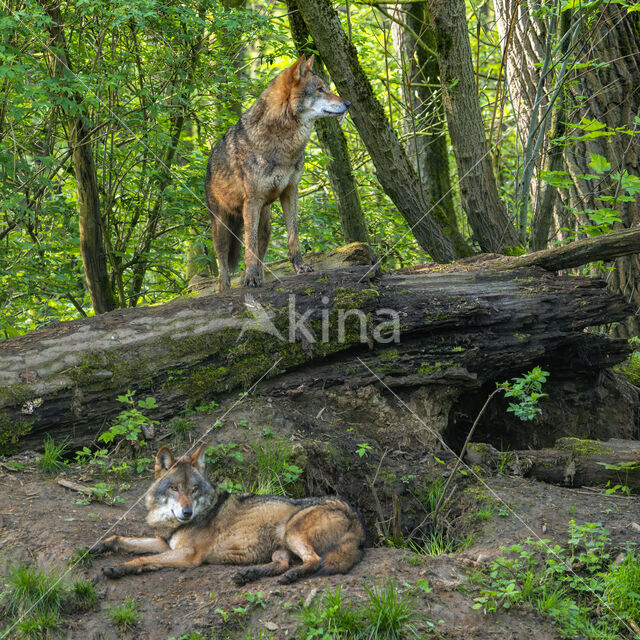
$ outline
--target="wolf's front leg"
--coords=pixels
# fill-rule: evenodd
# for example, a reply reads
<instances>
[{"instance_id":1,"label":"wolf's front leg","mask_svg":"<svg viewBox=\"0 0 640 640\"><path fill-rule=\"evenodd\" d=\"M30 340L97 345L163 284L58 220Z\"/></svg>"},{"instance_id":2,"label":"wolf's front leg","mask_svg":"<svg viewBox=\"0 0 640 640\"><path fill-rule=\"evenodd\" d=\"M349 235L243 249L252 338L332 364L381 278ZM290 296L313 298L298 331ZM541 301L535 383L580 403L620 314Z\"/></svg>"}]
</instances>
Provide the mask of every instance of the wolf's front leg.
<instances>
[{"instance_id":1,"label":"wolf's front leg","mask_svg":"<svg viewBox=\"0 0 640 640\"><path fill-rule=\"evenodd\" d=\"M105 575L110 578L119 578L130 574L139 573L156 570L167 567L181 568L198 566L201 562L196 561L196 556L194 550L189 547L181 547L181 548L170 550L154 555L140 557L119 565L111 567L103 567L102 570Z\"/></svg>"},{"instance_id":2,"label":"wolf's front leg","mask_svg":"<svg viewBox=\"0 0 640 640\"><path fill-rule=\"evenodd\" d=\"M281 194L280 199L282 207L288 235L288 240L289 258L298 274L313 271L312 267L304 262L302 258L298 232L297 219L298 188L297 184L290 184Z\"/></svg>"},{"instance_id":3,"label":"wolf's front leg","mask_svg":"<svg viewBox=\"0 0 640 640\"><path fill-rule=\"evenodd\" d=\"M134 553L161 553L170 549L166 541L162 537L147 538L125 537L126 536L113 535L103 541L96 544L89 550L94 554L101 554L110 551L122 551Z\"/></svg>"},{"instance_id":4,"label":"wolf's front leg","mask_svg":"<svg viewBox=\"0 0 640 640\"><path fill-rule=\"evenodd\" d=\"M261 203L254 199L247 198L244 203L243 209L245 244L245 267L244 286L253 287L258 287L262 285L263 278L259 255L259 234Z\"/></svg>"}]
</instances>

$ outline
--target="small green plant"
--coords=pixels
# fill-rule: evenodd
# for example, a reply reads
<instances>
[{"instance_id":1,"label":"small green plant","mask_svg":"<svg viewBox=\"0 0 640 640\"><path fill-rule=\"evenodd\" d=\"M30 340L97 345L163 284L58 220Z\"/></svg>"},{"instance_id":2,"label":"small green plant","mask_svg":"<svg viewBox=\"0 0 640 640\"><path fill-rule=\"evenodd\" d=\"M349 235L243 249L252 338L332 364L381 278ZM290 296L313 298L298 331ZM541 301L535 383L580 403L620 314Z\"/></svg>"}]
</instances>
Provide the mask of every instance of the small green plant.
<instances>
[{"instance_id":1,"label":"small green plant","mask_svg":"<svg viewBox=\"0 0 640 640\"><path fill-rule=\"evenodd\" d=\"M228 480L220 484L220 488L224 491L231 494L238 493L242 493L244 490L242 484L233 482L232 480Z\"/></svg>"},{"instance_id":2,"label":"small green plant","mask_svg":"<svg viewBox=\"0 0 640 640\"><path fill-rule=\"evenodd\" d=\"M106 504L124 503L125 501L121 496L115 495L115 491L114 487L107 483L103 482L99 482L89 488L91 492L90 494L85 494L75 500L77 504L87 505L93 502L103 502Z\"/></svg>"},{"instance_id":3,"label":"small green plant","mask_svg":"<svg viewBox=\"0 0 640 640\"><path fill-rule=\"evenodd\" d=\"M24 615L28 612L35 615L44 614L52 614L59 616L66 598L66 589L57 571L48 572L33 565L20 565L11 567L6 578L6 586L2 596L2 607L6 615L11 617Z\"/></svg>"},{"instance_id":4,"label":"small green plant","mask_svg":"<svg viewBox=\"0 0 640 640\"><path fill-rule=\"evenodd\" d=\"M127 632L133 629L139 624L141 617L136 604L132 599L126 599L122 604L113 606L106 611L109 619L114 626L122 632Z\"/></svg>"},{"instance_id":5,"label":"small green plant","mask_svg":"<svg viewBox=\"0 0 640 640\"><path fill-rule=\"evenodd\" d=\"M418 616L414 610L417 596L414 590L409 589L401 591L392 579L384 583L379 583L373 586L363 585L369 601L365 604L364 611L371 632L369 636L381 640L399 640L408 635L419 637L413 624Z\"/></svg>"},{"instance_id":6,"label":"small green plant","mask_svg":"<svg viewBox=\"0 0 640 640\"><path fill-rule=\"evenodd\" d=\"M360 458L367 457L372 448L372 446L365 442L357 445L356 453Z\"/></svg>"},{"instance_id":7,"label":"small green plant","mask_svg":"<svg viewBox=\"0 0 640 640\"><path fill-rule=\"evenodd\" d=\"M603 466L608 470L615 471L618 477L618 484L613 484L608 480L605 492L608 495L620 492L630 496L631 494L631 490L627 484L630 471L636 471L640 466L637 461L626 461L615 464L600 462L596 463Z\"/></svg>"},{"instance_id":8,"label":"small green plant","mask_svg":"<svg viewBox=\"0 0 640 640\"><path fill-rule=\"evenodd\" d=\"M255 461L252 466L252 478L257 485L269 488L269 493L288 495L304 471L294 461L294 451L290 443L273 438L254 442L252 448L254 453Z\"/></svg>"},{"instance_id":9,"label":"small green plant","mask_svg":"<svg viewBox=\"0 0 640 640\"><path fill-rule=\"evenodd\" d=\"M75 580L71 586L71 601L74 607L79 610L87 610L92 609L97 605L98 597L95 583L91 581Z\"/></svg>"},{"instance_id":10,"label":"small green plant","mask_svg":"<svg viewBox=\"0 0 640 640\"><path fill-rule=\"evenodd\" d=\"M81 465L89 464L94 466L103 472L106 472L109 462L109 457L108 450L104 448L100 448L93 450L86 446L85 446L80 450L76 451L75 458L77 463Z\"/></svg>"},{"instance_id":11,"label":"small green plant","mask_svg":"<svg viewBox=\"0 0 640 640\"><path fill-rule=\"evenodd\" d=\"M68 563L71 567L75 566L79 566L87 568L92 566L93 562L93 555L88 547L83 547L76 550L69 558Z\"/></svg>"},{"instance_id":12,"label":"small green plant","mask_svg":"<svg viewBox=\"0 0 640 640\"><path fill-rule=\"evenodd\" d=\"M150 409L157 408L156 400L152 397L148 397L144 400L140 400L136 403L133 398L134 392L130 390L123 395L117 396L118 401L128 406L128 408L122 411L108 431L98 436L98 440L107 444L118 442L122 440L126 441L133 445L142 446L147 445L144 440L142 430L143 426L150 426L159 422L151 419L141 413L140 409Z\"/></svg>"},{"instance_id":13,"label":"small green plant","mask_svg":"<svg viewBox=\"0 0 640 640\"><path fill-rule=\"evenodd\" d=\"M176 416L169 422L169 426L173 435L179 439L184 439L191 430L193 429L194 425L192 422L185 418L180 416Z\"/></svg>"},{"instance_id":14,"label":"small green plant","mask_svg":"<svg viewBox=\"0 0 640 640\"><path fill-rule=\"evenodd\" d=\"M67 449L66 442L56 444L51 436L47 435L44 444L44 453L38 457L36 465L38 470L45 475L53 475L58 473L65 468L67 463L64 459Z\"/></svg>"},{"instance_id":15,"label":"small green plant","mask_svg":"<svg viewBox=\"0 0 640 640\"><path fill-rule=\"evenodd\" d=\"M31 638L39 640L43 638L48 638L60 628L60 617L52 612L48 613L38 613L26 616L15 623L15 630L19 637L26 638Z\"/></svg>"},{"instance_id":16,"label":"small green plant","mask_svg":"<svg viewBox=\"0 0 640 640\"><path fill-rule=\"evenodd\" d=\"M300 621L299 636L301 640L333 640L347 640L360 638L365 620L364 610L355 606L344 597L341 585L333 590L328 589L315 601L307 605L303 603L297 617Z\"/></svg>"},{"instance_id":17,"label":"small green plant","mask_svg":"<svg viewBox=\"0 0 640 640\"><path fill-rule=\"evenodd\" d=\"M261 590L256 593L246 593L245 597L248 603L252 606L258 608L266 609L266 603L264 599L264 594Z\"/></svg>"},{"instance_id":18,"label":"small green plant","mask_svg":"<svg viewBox=\"0 0 640 640\"><path fill-rule=\"evenodd\" d=\"M542 392L542 386L547 380L549 373L537 366L522 376L513 378L511 382L505 382L498 384L498 388L504 390L505 397L514 399L516 401L509 404L507 411L515 414L520 420L527 421L532 420L542 411L537 405L539 399L548 395Z\"/></svg>"}]
</instances>

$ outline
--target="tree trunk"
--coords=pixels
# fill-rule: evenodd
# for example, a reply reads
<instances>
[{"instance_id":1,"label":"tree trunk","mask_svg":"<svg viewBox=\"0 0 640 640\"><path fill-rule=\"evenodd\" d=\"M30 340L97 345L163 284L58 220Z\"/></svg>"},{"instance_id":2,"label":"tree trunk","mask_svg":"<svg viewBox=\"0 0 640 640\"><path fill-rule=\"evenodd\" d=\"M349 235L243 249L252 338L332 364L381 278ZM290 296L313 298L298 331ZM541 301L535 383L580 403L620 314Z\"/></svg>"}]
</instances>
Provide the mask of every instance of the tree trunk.
<instances>
[{"instance_id":1,"label":"tree trunk","mask_svg":"<svg viewBox=\"0 0 640 640\"><path fill-rule=\"evenodd\" d=\"M440 74L436 52L436 39L426 1L409 4L395 4L391 30L395 51L399 57L402 92L404 107L401 123L407 154L419 177L423 190L427 191L432 202L438 203L445 213L451 227L457 227L449 167L445 118L440 88Z\"/></svg>"},{"instance_id":2,"label":"tree trunk","mask_svg":"<svg viewBox=\"0 0 640 640\"><path fill-rule=\"evenodd\" d=\"M578 138L563 146L563 160L572 185L559 190L554 212L559 235L566 238L565 227L573 236L578 223L589 224L588 218L580 212L607 206L599 199L620 188L608 175L601 180L589 180L581 177L594 172L588 165L592 154L602 155L611 163L611 173L625 171L637 177L640 173L640 158L637 128L634 119L640 111L640 59L637 34L640 28L640 13L628 12L624 5L606 3L595 7L592 14L578 6L571 12L573 21L582 20L582 34L574 51L575 67L568 76L566 121L568 134ZM544 43L547 37L547 26L538 16L542 5L540 1L525 3L514 0L494 0L501 42L509 48L505 50L507 75L512 100L521 133L528 131L535 97L535 90L540 78L540 62L544 55ZM617 259L615 270L609 272L607 279L611 289L625 296L636 308L640 308L640 259L634 255ZM633 201L616 203L622 222L615 227L631 227L640 225L640 202L637 194ZM637 312L616 328L617 335L632 335L640 333L640 317ZM599 121L607 127L599 134L584 136L584 131L575 126L585 118ZM535 175L532 191L537 192L540 188Z\"/></svg>"},{"instance_id":3,"label":"tree trunk","mask_svg":"<svg viewBox=\"0 0 640 640\"><path fill-rule=\"evenodd\" d=\"M468 444L466 459L469 464L487 464L493 467L503 466L502 470L517 475L534 478L539 481L568 486L596 486L601 488L626 487L635 493L640 492L640 442L632 440L611 439L605 442L570 437L558 439L553 448L530 450L515 450L500 452L490 445L482 443L472 443Z\"/></svg>"},{"instance_id":4,"label":"tree trunk","mask_svg":"<svg viewBox=\"0 0 640 640\"><path fill-rule=\"evenodd\" d=\"M88 440L122 409L115 397L128 389L156 397L160 416L172 414L188 405L258 387L272 394L384 385L387 389L426 386L439 408L424 409L445 422L454 400L540 365L551 371L555 383L588 373L591 381L601 370L622 361L630 351L626 342L584 332L585 327L623 319L629 311L624 299L607 293L598 279L556 276L535 268L494 270L465 261L447 270L433 265L432 272L383 275L368 265L282 278L253 291L238 287L226 293L179 299L162 306L120 310L104 316L59 323L0 344L0 443L5 446L29 433L25 444L42 438L42 432Z\"/></svg>"},{"instance_id":5,"label":"tree trunk","mask_svg":"<svg viewBox=\"0 0 640 640\"><path fill-rule=\"evenodd\" d=\"M417 176L395 132L386 118L384 111L359 63L355 47L349 42L330 0L297 0L300 12L341 96L352 103L350 113L375 166L380 183L409 225L420 246L439 262L449 262L456 257L470 255L471 250L456 229L450 226L445 213L440 207L428 201L421 189Z\"/></svg>"},{"instance_id":6,"label":"tree trunk","mask_svg":"<svg viewBox=\"0 0 640 640\"><path fill-rule=\"evenodd\" d=\"M117 305L110 283L102 234L102 221L100 209L97 174L91 144L91 127L86 121L81 110L83 96L73 95L72 100L78 105L75 114L68 114L68 143L73 152L73 160L78 197L80 248L87 283L95 313L100 314L115 309ZM62 18L58 6L44 2L43 7L52 20L47 26L55 52L51 51L52 63L52 73L59 77L68 77L73 75L63 28Z\"/></svg>"},{"instance_id":7,"label":"tree trunk","mask_svg":"<svg viewBox=\"0 0 640 640\"><path fill-rule=\"evenodd\" d=\"M484 128L476 86L466 20L466 9L464 0L435 0L432 5L432 15L437 42L438 56L444 104L450 136L457 165L462 204L475 238L484 252L502 252L506 249L520 244L517 234L507 215L505 207L499 198Z\"/></svg>"},{"instance_id":8,"label":"tree trunk","mask_svg":"<svg viewBox=\"0 0 640 640\"><path fill-rule=\"evenodd\" d=\"M346 138L336 118L323 118L316 121L315 127L320 145L325 153L330 159L327 169L337 205L343 231L345 242L369 242L369 237L356 183L352 170ZM298 10L297 0L287 0L290 27L293 39L299 53L309 55L309 32ZM327 80L321 58L316 57L314 68L316 72Z\"/></svg>"}]
</instances>

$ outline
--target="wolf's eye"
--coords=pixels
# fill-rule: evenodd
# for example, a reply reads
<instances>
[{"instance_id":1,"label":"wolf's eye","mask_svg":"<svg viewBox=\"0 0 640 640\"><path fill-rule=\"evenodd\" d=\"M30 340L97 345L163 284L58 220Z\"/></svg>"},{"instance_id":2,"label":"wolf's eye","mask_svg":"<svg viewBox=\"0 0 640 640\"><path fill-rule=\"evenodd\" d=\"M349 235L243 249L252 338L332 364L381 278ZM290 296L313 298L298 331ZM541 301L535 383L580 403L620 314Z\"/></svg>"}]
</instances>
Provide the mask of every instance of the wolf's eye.
<instances>
[{"instance_id":1,"label":"wolf's eye","mask_svg":"<svg viewBox=\"0 0 640 640\"><path fill-rule=\"evenodd\" d=\"M178 486L176 485L171 485L170 487L170 491L174 492L178 492Z\"/></svg>"},{"instance_id":2,"label":"wolf's eye","mask_svg":"<svg viewBox=\"0 0 640 640\"><path fill-rule=\"evenodd\" d=\"M197 486L194 486L192 490L192 494L195 495L199 492L199 490Z\"/></svg>"},{"instance_id":3,"label":"wolf's eye","mask_svg":"<svg viewBox=\"0 0 640 640\"><path fill-rule=\"evenodd\" d=\"M324 93L324 90L322 86L318 86L317 89L318 92Z\"/></svg>"}]
</instances>

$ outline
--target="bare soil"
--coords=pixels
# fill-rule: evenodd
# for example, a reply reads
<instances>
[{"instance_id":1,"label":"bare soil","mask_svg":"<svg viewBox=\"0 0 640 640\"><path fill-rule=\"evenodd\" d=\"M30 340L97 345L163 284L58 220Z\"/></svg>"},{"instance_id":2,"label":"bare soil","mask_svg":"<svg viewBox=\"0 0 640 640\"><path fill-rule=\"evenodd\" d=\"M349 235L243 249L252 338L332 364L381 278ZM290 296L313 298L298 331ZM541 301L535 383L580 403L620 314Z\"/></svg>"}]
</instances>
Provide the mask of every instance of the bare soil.
<instances>
[{"instance_id":1,"label":"bare soil","mask_svg":"<svg viewBox=\"0 0 640 640\"><path fill-rule=\"evenodd\" d=\"M463 553L419 558L406 549L368 548L364 560L346 576L310 578L294 585L282 586L267 578L239 589L231 582L229 567L209 565L187 570L170 569L111 581L102 576L101 567L114 562L109 556L96 559L90 568L74 567L68 575L95 579L100 597L96 610L67 617L60 637L93 640L123 637L162 640L196 630L214 638L241 637L246 629L268 629L274 638L297 638L295 612L302 600L318 597L325 588L340 585L354 601L364 597L363 584L394 578L401 585L412 585L426 579L433 590L418 597L419 628L424 637L439 637L454 640L519 640L560 638L552 625L533 610L519 609L487 616L472 608L475 588L466 579L471 570L497 555L501 546L537 536L561 542L565 540L568 522L601 522L610 530L615 544L639 538L640 502L637 497L618 497L581 489L568 489L515 478L491 477L478 486L479 498L494 505L490 519L477 523L474 545ZM76 505L77 494L58 485L55 478L44 479L35 469L35 457L19 457L28 467L18 472L0 464L0 571L4 574L12 562L24 561L46 567L68 567L68 559L79 547L85 547L114 532L137 535L150 533L144 522L143 494L149 480L137 479L123 495L127 502L113 506L100 503ZM127 598L134 599L143 617L134 631L122 635L109 622L107 610ZM248 606L247 594L261 592L265 607L255 606L241 616L232 615L233 608ZM83 480L79 471L65 471L67 479ZM220 610L231 614L226 623Z\"/></svg>"}]
</instances>

